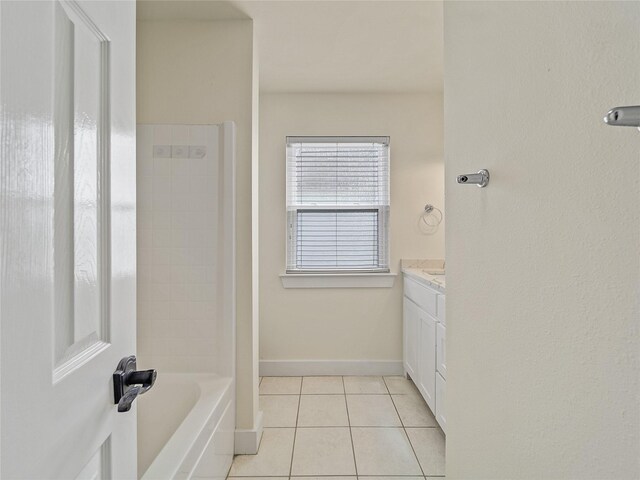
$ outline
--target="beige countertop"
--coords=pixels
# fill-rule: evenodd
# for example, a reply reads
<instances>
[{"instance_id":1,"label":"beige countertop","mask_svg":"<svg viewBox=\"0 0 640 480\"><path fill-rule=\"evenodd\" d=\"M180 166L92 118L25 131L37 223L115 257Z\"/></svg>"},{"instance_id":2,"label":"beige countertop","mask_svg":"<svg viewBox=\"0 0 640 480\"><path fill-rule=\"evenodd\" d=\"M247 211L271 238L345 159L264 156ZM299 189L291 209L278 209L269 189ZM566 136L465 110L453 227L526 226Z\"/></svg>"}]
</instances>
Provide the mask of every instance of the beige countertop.
<instances>
[{"instance_id":1,"label":"beige countertop","mask_svg":"<svg viewBox=\"0 0 640 480\"><path fill-rule=\"evenodd\" d=\"M444 293L445 291L445 275L430 275L425 272L420 268L414 268L408 267L401 270L406 275L416 280L440 291Z\"/></svg>"},{"instance_id":2,"label":"beige countertop","mask_svg":"<svg viewBox=\"0 0 640 480\"><path fill-rule=\"evenodd\" d=\"M445 275L433 275L426 272L428 270L436 270L443 269L444 265L444 260L438 259L433 260L402 260L401 265L401 270L403 274L409 276L415 280L444 293L446 284L445 279Z\"/></svg>"}]
</instances>

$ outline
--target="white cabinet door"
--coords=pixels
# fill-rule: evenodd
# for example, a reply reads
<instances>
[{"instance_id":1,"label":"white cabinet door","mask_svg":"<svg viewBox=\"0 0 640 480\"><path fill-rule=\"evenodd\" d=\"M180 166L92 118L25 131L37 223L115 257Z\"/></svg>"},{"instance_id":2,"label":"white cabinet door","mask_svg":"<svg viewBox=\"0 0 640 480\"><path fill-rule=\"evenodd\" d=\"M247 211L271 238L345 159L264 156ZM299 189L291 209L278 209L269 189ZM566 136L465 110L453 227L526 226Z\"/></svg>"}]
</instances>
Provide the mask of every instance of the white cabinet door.
<instances>
[{"instance_id":1,"label":"white cabinet door","mask_svg":"<svg viewBox=\"0 0 640 480\"><path fill-rule=\"evenodd\" d=\"M446 382L444 378L438 373L436 375L436 409L435 416L437 421L441 427L445 434L447 430L446 419Z\"/></svg>"},{"instance_id":2,"label":"white cabinet door","mask_svg":"<svg viewBox=\"0 0 640 480\"><path fill-rule=\"evenodd\" d=\"M446 327L442 323L438 323L436 329L436 349L437 367L437 371L441 374L444 379L446 379Z\"/></svg>"},{"instance_id":3,"label":"white cabinet door","mask_svg":"<svg viewBox=\"0 0 640 480\"><path fill-rule=\"evenodd\" d=\"M418 347L419 337L420 317L418 307L411 301L403 296L403 323L404 330L403 334L404 342L404 367L405 371L412 379L415 383L417 381L418 363Z\"/></svg>"},{"instance_id":4,"label":"white cabinet door","mask_svg":"<svg viewBox=\"0 0 640 480\"><path fill-rule=\"evenodd\" d=\"M0 233L1 423L0 477L4 479L136 479L136 412L117 413L111 377L120 359L135 353L136 278L135 105L135 2L98 2L84 1L0 2L1 123L0 180Z\"/></svg>"},{"instance_id":5,"label":"white cabinet door","mask_svg":"<svg viewBox=\"0 0 640 480\"><path fill-rule=\"evenodd\" d=\"M420 314L419 358L418 377L419 378L418 387L430 408L435 412L436 401L435 394L436 354L436 320L426 312L419 310Z\"/></svg>"}]
</instances>

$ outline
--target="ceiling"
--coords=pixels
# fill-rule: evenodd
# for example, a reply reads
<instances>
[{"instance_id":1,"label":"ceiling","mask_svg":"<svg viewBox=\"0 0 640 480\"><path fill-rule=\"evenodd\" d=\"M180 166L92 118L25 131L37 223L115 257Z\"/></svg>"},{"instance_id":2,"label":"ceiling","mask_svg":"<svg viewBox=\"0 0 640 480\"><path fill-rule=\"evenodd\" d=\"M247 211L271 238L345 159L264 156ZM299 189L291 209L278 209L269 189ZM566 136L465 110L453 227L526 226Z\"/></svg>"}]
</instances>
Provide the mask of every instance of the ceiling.
<instances>
[{"instance_id":1,"label":"ceiling","mask_svg":"<svg viewBox=\"0 0 640 480\"><path fill-rule=\"evenodd\" d=\"M260 90L267 92L441 92L443 83L443 34L441 1L370 0L366 1L304 0L276 1L271 0L253 1L138 0L138 20L210 20L253 19L257 37L260 71Z\"/></svg>"}]
</instances>

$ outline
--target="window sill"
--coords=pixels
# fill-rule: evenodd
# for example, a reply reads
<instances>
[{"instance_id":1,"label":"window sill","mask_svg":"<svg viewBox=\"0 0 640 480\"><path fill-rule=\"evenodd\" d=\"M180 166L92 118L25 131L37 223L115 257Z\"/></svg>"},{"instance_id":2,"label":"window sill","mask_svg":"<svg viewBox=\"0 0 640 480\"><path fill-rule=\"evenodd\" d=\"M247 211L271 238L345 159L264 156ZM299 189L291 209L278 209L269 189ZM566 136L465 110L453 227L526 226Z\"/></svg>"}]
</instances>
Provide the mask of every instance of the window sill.
<instances>
[{"instance_id":1,"label":"window sill","mask_svg":"<svg viewBox=\"0 0 640 480\"><path fill-rule=\"evenodd\" d=\"M312 274L281 274L280 276L284 289L297 288L392 288L397 274L393 273L361 273L329 274L316 273Z\"/></svg>"}]
</instances>

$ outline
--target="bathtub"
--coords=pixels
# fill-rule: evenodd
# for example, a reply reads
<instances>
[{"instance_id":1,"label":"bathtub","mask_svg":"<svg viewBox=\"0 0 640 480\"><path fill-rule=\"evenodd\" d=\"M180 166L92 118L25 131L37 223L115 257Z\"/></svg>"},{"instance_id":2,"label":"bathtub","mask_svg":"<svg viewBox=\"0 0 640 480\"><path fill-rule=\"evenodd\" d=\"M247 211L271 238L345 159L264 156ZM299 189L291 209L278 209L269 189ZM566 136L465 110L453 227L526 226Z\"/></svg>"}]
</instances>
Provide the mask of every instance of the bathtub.
<instances>
[{"instance_id":1,"label":"bathtub","mask_svg":"<svg viewBox=\"0 0 640 480\"><path fill-rule=\"evenodd\" d=\"M153 389L138 398L138 465L139 477L143 480L225 479L233 459L235 416L233 379L210 374L159 373Z\"/></svg>"}]
</instances>

